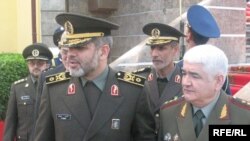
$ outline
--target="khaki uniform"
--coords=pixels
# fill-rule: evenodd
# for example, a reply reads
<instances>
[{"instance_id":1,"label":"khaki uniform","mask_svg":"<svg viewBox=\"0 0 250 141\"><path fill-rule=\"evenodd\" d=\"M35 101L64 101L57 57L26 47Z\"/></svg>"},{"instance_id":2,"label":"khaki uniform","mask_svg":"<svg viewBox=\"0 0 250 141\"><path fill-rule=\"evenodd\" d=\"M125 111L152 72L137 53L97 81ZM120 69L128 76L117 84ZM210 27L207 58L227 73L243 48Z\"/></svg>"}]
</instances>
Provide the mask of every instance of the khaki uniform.
<instances>
[{"instance_id":1,"label":"khaki uniform","mask_svg":"<svg viewBox=\"0 0 250 141\"><path fill-rule=\"evenodd\" d=\"M183 97L172 101L167 103L162 107L160 120L161 122L160 134L159 139L163 141L164 137L167 138L171 137L172 140L185 141L208 141L209 132L208 131L209 125L214 124L226 124L224 125L233 124L250 124L250 105L240 100L227 95L222 90L217 102L210 115L207 119L205 124L202 129L197 139L196 137L192 119L192 108L191 104L186 102Z\"/></svg>"},{"instance_id":2,"label":"khaki uniform","mask_svg":"<svg viewBox=\"0 0 250 141\"><path fill-rule=\"evenodd\" d=\"M35 92L35 86L31 78L31 76L28 76L27 78L19 80L13 83L11 87L11 90L9 99L7 112L5 120L5 127L3 141L12 141L16 138L17 141L31 141L31 137L32 129L34 122L34 109L36 97Z\"/></svg>"},{"instance_id":3,"label":"khaki uniform","mask_svg":"<svg viewBox=\"0 0 250 141\"><path fill-rule=\"evenodd\" d=\"M139 83L129 82L124 82L132 79L137 81L137 78L131 75L133 77L125 77L121 78L116 72L110 68L105 88L101 95L92 119L88 106L81 82L79 78L68 77L61 74L46 79L47 83L54 78L64 78L57 82L51 82L45 86L42 95L39 115L36 126L35 141L133 141L151 141L155 140L153 116L151 114L147 105L147 99L142 86L136 85Z\"/></svg>"}]
</instances>

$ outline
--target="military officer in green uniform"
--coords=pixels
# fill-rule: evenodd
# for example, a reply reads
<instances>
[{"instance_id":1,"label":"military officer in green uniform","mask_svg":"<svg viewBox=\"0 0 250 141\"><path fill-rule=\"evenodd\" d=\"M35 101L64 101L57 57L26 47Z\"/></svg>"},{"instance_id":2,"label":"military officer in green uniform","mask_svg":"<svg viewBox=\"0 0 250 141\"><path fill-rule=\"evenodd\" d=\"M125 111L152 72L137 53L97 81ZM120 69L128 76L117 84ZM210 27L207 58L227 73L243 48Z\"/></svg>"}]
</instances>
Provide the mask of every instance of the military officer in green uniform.
<instances>
[{"instance_id":1,"label":"military officer in green uniform","mask_svg":"<svg viewBox=\"0 0 250 141\"><path fill-rule=\"evenodd\" d=\"M112 44L111 30L118 29L118 25L102 19L69 13L63 13L56 16L56 20L60 25L64 26L65 31L62 35L59 45L63 48L68 48L68 68L69 72L61 73L46 77L46 84L43 90L38 118L35 131L35 141L155 141L153 116L151 114L147 102L147 98L143 90L145 79L141 76L125 72L116 72L107 65L108 58Z\"/></svg>"},{"instance_id":2,"label":"military officer in green uniform","mask_svg":"<svg viewBox=\"0 0 250 141\"><path fill-rule=\"evenodd\" d=\"M174 63L174 60L177 56L179 52L179 38L185 35L173 27L160 23L148 23L143 28L143 32L149 36L147 43L146 43L151 49L150 55L151 55L153 66L150 68L146 68L136 72L139 74L146 76L150 87L150 90L148 94L150 103L151 110L155 117L156 125L156 133L158 132L159 122L159 111L162 104L166 101L173 99L182 95L181 80L181 70L179 66Z\"/></svg>"},{"instance_id":3,"label":"military officer in green uniform","mask_svg":"<svg viewBox=\"0 0 250 141\"><path fill-rule=\"evenodd\" d=\"M23 50L22 54L27 63L30 75L24 78L13 83L11 87L10 95L7 110L5 121L5 125L3 141L31 141L31 137L32 129L34 123L34 111L36 100L36 83L37 79L41 72L49 67L49 62L53 56L47 45L40 43L35 43L28 46Z\"/></svg>"},{"instance_id":4,"label":"military officer in green uniform","mask_svg":"<svg viewBox=\"0 0 250 141\"><path fill-rule=\"evenodd\" d=\"M243 100L237 99L227 94L221 89L226 78L228 67L228 59L222 50L212 45L200 45L195 47L194 47L185 53L184 59L182 83L183 91L183 97L179 98L179 99L166 102L162 107L160 113L160 120L161 124L159 138L162 141L209 141L209 125L214 124L250 124L250 103Z\"/></svg>"}]
</instances>

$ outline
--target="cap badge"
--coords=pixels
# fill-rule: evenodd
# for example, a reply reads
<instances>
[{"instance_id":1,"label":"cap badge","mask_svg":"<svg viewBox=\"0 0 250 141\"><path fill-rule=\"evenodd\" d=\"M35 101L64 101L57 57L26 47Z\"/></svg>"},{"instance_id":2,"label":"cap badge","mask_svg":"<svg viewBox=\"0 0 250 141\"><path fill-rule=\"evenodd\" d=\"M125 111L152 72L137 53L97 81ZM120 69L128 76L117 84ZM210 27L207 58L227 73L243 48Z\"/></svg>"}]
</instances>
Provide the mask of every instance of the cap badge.
<instances>
[{"instance_id":1,"label":"cap badge","mask_svg":"<svg viewBox=\"0 0 250 141\"><path fill-rule=\"evenodd\" d=\"M70 23L72 22L66 21L64 25L64 28L68 35L69 34L73 34L74 33L74 29L72 24Z\"/></svg>"},{"instance_id":2,"label":"cap badge","mask_svg":"<svg viewBox=\"0 0 250 141\"><path fill-rule=\"evenodd\" d=\"M35 49L32 51L32 56L36 57L39 56L39 50Z\"/></svg>"},{"instance_id":3,"label":"cap badge","mask_svg":"<svg viewBox=\"0 0 250 141\"><path fill-rule=\"evenodd\" d=\"M153 28L155 29L152 29L151 33L152 37L157 38L160 36L160 30L157 28Z\"/></svg>"}]
</instances>

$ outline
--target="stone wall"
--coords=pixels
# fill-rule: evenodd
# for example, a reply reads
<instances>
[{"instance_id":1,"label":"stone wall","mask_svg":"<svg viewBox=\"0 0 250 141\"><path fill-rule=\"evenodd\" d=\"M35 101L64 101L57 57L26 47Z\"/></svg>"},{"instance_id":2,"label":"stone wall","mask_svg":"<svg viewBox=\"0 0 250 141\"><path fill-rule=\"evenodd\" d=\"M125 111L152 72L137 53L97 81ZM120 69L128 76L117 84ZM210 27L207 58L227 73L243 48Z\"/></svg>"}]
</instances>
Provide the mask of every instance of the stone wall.
<instances>
[{"instance_id":1,"label":"stone wall","mask_svg":"<svg viewBox=\"0 0 250 141\"><path fill-rule=\"evenodd\" d=\"M178 18L180 15L179 0L118 0L118 7L116 11L98 12L90 12L88 8L88 0L42 0L41 6L42 20L42 27L43 41L47 43L51 46L54 46L52 40L52 36L54 29L58 26L55 22L54 18L56 14L66 11L66 9L70 12L104 18L120 25L119 30L112 32L114 39L114 46L111 50L110 62L116 59L129 50L133 48L141 42L145 40L146 36L142 33L142 27L149 22L159 22L172 25L179 29L179 23ZM214 44L221 48L225 51L229 58L230 63L241 63L246 61L245 50L246 50L245 35L245 11L244 9L246 5L244 0L183 0L181 11L183 15L189 6L199 3L206 5L209 10L210 10L217 20L222 33L222 37L218 39L213 39L208 43Z\"/></svg>"}]
</instances>

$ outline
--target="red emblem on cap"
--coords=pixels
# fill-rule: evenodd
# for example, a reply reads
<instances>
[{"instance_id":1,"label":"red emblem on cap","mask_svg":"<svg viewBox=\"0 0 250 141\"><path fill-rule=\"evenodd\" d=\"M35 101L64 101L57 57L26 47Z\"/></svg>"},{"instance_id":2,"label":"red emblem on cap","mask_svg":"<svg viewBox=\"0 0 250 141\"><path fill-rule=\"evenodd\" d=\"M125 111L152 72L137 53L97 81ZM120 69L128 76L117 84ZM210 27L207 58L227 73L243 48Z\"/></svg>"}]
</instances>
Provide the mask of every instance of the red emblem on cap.
<instances>
[{"instance_id":1,"label":"red emblem on cap","mask_svg":"<svg viewBox=\"0 0 250 141\"><path fill-rule=\"evenodd\" d=\"M112 85L111 88L111 95L114 96L119 96L119 90L117 85Z\"/></svg>"},{"instance_id":2,"label":"red emblem on cap","mask_svg":"<svg viewBox=\"0 0 250 141\"><path fill-rule=\"evenodd\" d=\"M68 95L71 95L75 94L75 84L70 84L68 87Z\"/></svg>"},{"instance_id":3,"label":"red emblem on cap","mask_svg":"<svg viewBox=\"0 0 250 141\"><path fill-rule=\"evenodd\" d=\"M177 83L181 83L181 79L180 75L176 75L175 78L175 82Z\"/></svg>"},{"instance_id":4,"label":"red emblem on cap","mask_svg":"<svg viewBox=\"0 0 250 141\"><path fill-rule=\"evenodd\" d=\"M148 76L148 81L154 80L153 79L153 73L150 73Z\"/></svg>"}]
</instances>

